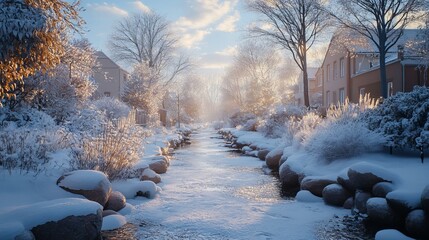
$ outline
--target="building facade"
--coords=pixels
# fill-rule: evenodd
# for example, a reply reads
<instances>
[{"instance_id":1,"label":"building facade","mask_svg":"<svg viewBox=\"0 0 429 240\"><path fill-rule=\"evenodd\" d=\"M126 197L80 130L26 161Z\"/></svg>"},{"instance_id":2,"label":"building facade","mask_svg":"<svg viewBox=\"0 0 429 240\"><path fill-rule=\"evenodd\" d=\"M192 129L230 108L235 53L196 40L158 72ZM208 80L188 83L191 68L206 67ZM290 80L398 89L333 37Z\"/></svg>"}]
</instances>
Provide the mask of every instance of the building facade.
<instances>
[{"instance_id":1,"label":"building facade","mask_svg":"<svg viewBox=\"0 0 429 240\"><path fill-rule=\"evenodd\" d=\"M129 77L129 73L123 69L113 61L104 53L101 51L96 51L97 62L96 69L94 69L93 74L94 81L97 85L97 90L94 96L97 98L105 96L120 99L124 91L125 87L125 83Z\"/></svg>"},{"instance_id":2,"label":"building facade","mask_svg":"<svg viewBox=\"0 0 429 240\"><path fill-rule=\"evenodd\" d=\"M361 95L369 93L371 98L377 98L381 97L381 87L380 78L379 57L376 48L367 40L363 37L349 32L346 38L343 32L333 35L322 65L318 70L316 74L316 78L323 83L323 106L328 107L331 105L343 104L347 98L352 102L358 103ZM405 30L403 35L397 43L389 52L386 57L386 64L388 97L398 92L404 92L411 91L415 85L424 85L423 73L420 67L420 58L413 56L413 54L404 50L404 46L409 46L411 41L415 41L419 30Z\"/></svg>"},{"instance_id":3,"label":"building facade","mask_svg":"<svg viewBox=\"0 0 429 240\"><path fill-rule=\"evenodd\" d=\"M318 72L318 68L313 67L309 67L307 70L308 76L308 84L309 98L310 106L312 107L316 107L321 106L322 102L322 83L319 78L316 77L316 73ZM303 73L301 72L297 80L298 87L296 92L295 93L295 103L298 105L304 105L304 94L303 77Z\"/></svg>"}]
</instances>

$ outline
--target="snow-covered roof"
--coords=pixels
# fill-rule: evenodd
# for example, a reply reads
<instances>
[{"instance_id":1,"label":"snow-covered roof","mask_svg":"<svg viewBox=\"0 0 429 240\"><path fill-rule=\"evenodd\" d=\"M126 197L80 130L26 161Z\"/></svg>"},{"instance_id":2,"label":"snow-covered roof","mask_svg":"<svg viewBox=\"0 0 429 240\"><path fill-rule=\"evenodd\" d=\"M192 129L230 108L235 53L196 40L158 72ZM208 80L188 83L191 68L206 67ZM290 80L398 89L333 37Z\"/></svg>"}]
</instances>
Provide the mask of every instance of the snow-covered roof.
<instances>
[{"instance_id":1,"label":"snow-covered roof","mask_svg":"<svg viewBox=\"0 0 429 240\"><path fill-rule=\"evenodd\" d=\"M94 54L96 55L98 64L102 65L104 69L105 68L118 68L128 73L127 71L122 68L105 54L105 53L101 51L98 51Z\"/></svg>"}]
</instances>

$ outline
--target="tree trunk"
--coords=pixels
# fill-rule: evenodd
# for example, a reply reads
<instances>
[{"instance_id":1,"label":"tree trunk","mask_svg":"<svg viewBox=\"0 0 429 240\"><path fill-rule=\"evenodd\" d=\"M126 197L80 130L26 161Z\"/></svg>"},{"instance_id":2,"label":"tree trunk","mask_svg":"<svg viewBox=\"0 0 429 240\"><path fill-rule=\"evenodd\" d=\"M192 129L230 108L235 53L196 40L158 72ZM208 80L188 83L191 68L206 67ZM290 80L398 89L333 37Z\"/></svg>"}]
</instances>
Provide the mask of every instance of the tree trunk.
<instances>
[{"instance_id":1,"label":"tree trunk","mask_svg":"<svg viewBox=\"0 0 429 240\"><path fill-rule=\"evenodd\" d=\"M303 56L303 62L302 60L303 68L303 87L304 87L303 91L304 99L304 103L307 108L310 107L309 96L309 86L307 66L306 55L306 53L304 53Z\"/></svg>"},{"instance_id":2,"label":"tree trunk","mask_svg":"<svg viewBox=\"0 0 429 240\"><path fill-rule=\"evenodd\" d=\"M379 66L380 65L380 84L381 98L382 96L385 100L388 97L387 94L388 93L387 88L387 81L386 62L386 55L384 51L382 49L380 52Z\"/></svg>"}]
</instances>

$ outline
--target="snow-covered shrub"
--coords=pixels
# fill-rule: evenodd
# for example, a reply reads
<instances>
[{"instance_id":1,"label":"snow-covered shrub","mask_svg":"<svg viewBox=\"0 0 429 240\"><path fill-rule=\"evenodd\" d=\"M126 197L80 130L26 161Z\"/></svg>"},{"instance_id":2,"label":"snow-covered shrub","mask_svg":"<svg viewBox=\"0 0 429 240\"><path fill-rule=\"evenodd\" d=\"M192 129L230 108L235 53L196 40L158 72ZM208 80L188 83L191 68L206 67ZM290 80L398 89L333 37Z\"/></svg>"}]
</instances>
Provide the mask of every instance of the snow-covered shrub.
<instances>
[{"instance_id":1,"label":"snow-covered shrub","mask_svg":"<svg viewBox=\"0 0 429 240\"><path fill-rule=\"evenodd\" d=\"M97 100L93 102L97 109L103 112L107 118L107 119L112 120L116 120L128 116L131 110L130 107L123 102L117 99L109 97L104 97L102 98Z\"/></svg>"},{"instance_id":2,"label":"snow-covered shrub","mask_svg":"<svg viewBox=\"0 0 429 240\"><path fill-rule=\"evenodd\" d=\"M103 112L102 112L92 105L88 105L87 107L77 110L75 114L68 117L65 122L64 125L69 131L77 137L85 135L86 136L93 136L100 135L103 131L104 127L108 122L106 117Z\"/></svg>"},{"instance_id":3,"label":"snow-covered shrub","mask_svg":"<svg viewBox=\"0 0 429 240\"><path fill-rule=\"evenodd\" d=\"M426 148L429 144L428 140L429 122L429 88L425 87L416 86L412 92L404 93L399 93L384 100L384 102L374 109L370 110L365 113L363 118L367 121L370 129L381 133L387 137L387 146L392 146L396 148L406 148L411 149L417 147L422 147Z\"/></svg>"},{"instance_id":4,"label":"snow-covered shrub","mask_svg":"<svg viewBox=\"0 0 429 240\"><path fill-rule=\"evenodd\" d=\"M327 111L327 119L330 121L349 121L354 120L361 115L364 111L368 110L373 109L378 106L379 102L375 99L372 99L369 94L364 94L366 96L360 97L359 104L351 103L346 99L344 104L336 106L332 105Z\"/></svg>"},{"instance_id":5,"label":"snow-covered shrub","mask_svg":"<svg viewBox=\"0 0 429 240\"><path fill-rule=\"evenodd\" d=\"M353 157L363 153L379 151L385 141L384 137L380 134L370 130L367 128L365 123L358 121L334 121L319 125L304 141L304 147L309 152L317 155L329 161L345 158Z\"/></svg>"},{"instance_id":6,"label":"snow-covered shrub","mask_svg":"<svg viewBox=\"0 0 429 240\"><path fill-rule=\"evenodd\" d=\"M286 125L288 121L292 120L293 121L297 119L301 119L306 111L304 108L298 106L292 105L288 105L284 106L279 106L271 110L267 118L263 120L258 128L258 131L264 133L266 137L276 138L281 137L286 133L287 133L287 129Z\"/></svg>"},{"instance_id":7,"label":"snow-covered shrub","mask_svg":"<svg viewBox=\"0 0 429 240\"><path fill-rule=\"evenodd\" d=\"M246 112L238 112L234 114L230 117L230 122L232 127L236 127L241 125L245 125L249 120L256 119L257 117L255 114Z\"/></svg>"},{"instance_id":8,"label":"snow-covered shrub","mask_svg":"<svg viewBox=\"0 0 429 240\"><path fill-rule=\"evenodd\" d=\"M78 146L74 148L75 157L71 164L74 169L89 169L101 171L108 175L110 180L127 178L131 172L132 166L139 160L143 153L142 142L142 138L144 134L138 126L134 124L135 117L132 113L126 118L120 119L117 123L104 125L103 133L95 137L88 137L83 139Z\"/></svg>"},{"instance_id":9,"label":"snow-covered shrub","mask_svg":"<svg viewBox=\"0 0 429 240\"><path fill-rule=\"evenodd\" d=\"M67 145L69 139L64 129L56 125L53 119L45 113L29 108L20 108L13 111L7 108L2 108L0 111L0 166L10 171L13 169L18 169L22 172L37 172L44 169L43 165L49 161L49 153Z\"/></svg>"},{"instance_id":10,"label":"snow-covered shrub","mask_svg":"<svg viewBox=\"0 0 429 240\"><path fill-rule=\"evenodd\" d=\"M287 131L284 137L285 141L290 144L293 143L299 145L306 139L313 134L316 128L322 123L323 119L318 113L314 112L309 112L304 115L301 119L296 117L291 118L287 123L286 128L287 126Z\"/></svg>"}]
</instances>

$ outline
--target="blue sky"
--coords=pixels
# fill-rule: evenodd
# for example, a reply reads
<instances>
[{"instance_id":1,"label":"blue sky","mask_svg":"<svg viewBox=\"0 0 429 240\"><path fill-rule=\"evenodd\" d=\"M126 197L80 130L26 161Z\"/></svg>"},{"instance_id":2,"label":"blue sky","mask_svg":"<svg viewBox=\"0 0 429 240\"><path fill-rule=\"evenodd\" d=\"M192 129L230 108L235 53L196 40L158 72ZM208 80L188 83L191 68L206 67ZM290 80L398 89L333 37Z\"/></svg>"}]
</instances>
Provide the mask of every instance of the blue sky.
<instances>
[{"instance_id":1,"label":"blue sky","mask_svg":"<svg viewBox=\"0 0 429 240\"><path fill-rule=\"evenodd\" d=\"M85 27L88 31L85 35L97 50L102 50L110 55L107 45L109 37L113 31L114 25L123 18L139 12L155 12L165 17L179 36L182 49L186 51L199 65L204 72L221 72L230 62L239 42L241 41L247 27L254 19L251 15L245 8L245 4L243 0L115 0L94 1L86 0L82 0L81 5L86 10L80 14L87 23Z\"/></svg>"}]
</instances>

